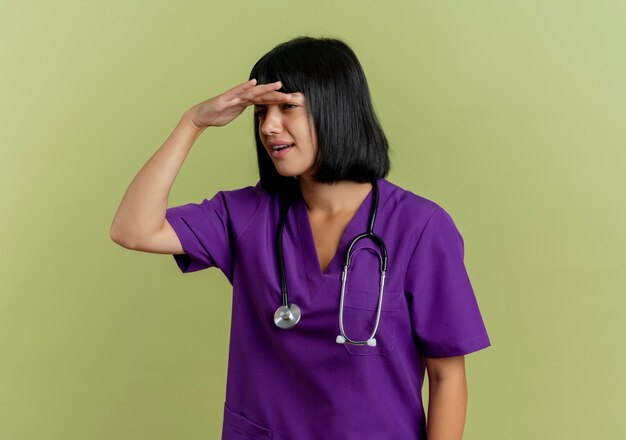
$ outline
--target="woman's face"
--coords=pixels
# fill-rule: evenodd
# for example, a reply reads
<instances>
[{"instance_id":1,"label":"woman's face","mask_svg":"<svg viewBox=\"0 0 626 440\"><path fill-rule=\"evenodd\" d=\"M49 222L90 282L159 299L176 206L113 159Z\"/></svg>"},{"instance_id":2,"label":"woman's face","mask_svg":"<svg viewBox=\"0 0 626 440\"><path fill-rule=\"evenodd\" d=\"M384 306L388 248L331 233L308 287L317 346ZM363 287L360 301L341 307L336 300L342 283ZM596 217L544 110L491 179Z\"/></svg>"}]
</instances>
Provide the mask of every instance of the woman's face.
<instances>
[{"instance_id":1,"label":"woman's face","mask_svg":"<svg viewBox=\"0 0 626 440\"><path fill-rule=\"evenodd\" d=\"M309 115L306 105L306 97L301 93L291 93L292 99L285 103L262 105L255 105L255 116L259 122L259 136L268 154L272 160L279 174L283 176L292 176L309 175L313 168L314 161L317 150L317 137L314 129L309 127ZM279 151L275 147L280 145L292 145Z\"/></svg>"}]
</instances>

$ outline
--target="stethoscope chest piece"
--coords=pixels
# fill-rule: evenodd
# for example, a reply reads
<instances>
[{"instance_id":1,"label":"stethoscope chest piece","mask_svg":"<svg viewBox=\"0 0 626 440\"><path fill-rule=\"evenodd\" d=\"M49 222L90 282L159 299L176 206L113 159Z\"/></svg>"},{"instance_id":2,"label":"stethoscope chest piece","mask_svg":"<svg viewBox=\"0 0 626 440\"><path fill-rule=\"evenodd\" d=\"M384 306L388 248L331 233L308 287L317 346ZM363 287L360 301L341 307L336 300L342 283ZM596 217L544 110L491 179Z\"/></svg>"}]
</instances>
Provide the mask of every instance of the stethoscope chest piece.
<instances>
[{"instance_id":1,"label":"stethoscope chest piece","mask_svg":"<svg viewBox=\"0 0 626 440\"><path fill-rule=\"evenodd\" d=\"M287 306L280 306L276 311L274 315L274 321L276 326L283 329L287 329L291 328L296 325L299 321L301 317L301 310L297 305L292 303Z\"/></svg>"}]
</instances>

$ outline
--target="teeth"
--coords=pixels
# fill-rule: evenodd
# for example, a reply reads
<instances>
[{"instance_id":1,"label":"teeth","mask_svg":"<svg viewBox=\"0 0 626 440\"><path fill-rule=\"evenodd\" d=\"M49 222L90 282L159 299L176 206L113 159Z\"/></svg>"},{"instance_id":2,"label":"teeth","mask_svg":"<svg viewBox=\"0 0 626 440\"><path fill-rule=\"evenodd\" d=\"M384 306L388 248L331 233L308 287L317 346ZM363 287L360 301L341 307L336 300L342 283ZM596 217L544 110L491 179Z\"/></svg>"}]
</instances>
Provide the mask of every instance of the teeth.
<instances>
[{"instance_id":1,"label":"teeth","mask_svg":"<svg viewBox=\"0 0 626 440\"><path fill-rule=\"evenodd\" d=\"M283 145L277 145L272 147L274 151L282 149L290 146L294 144L285 144Z\"/></svg>"}]
</instances>

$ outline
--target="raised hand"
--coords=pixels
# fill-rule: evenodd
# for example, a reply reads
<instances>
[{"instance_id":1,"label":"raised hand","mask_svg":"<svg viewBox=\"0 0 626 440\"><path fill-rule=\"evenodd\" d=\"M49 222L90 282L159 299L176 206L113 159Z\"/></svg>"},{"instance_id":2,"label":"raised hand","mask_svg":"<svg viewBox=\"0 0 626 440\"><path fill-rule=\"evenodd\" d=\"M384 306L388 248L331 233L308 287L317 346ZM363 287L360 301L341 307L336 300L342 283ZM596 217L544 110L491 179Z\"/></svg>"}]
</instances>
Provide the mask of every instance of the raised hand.
<instances>
[{"instance_id":1,"label":"raised hand","mask_svg":"<svg viewBox=\"0 0 626 440\"><path fill-rule=\"evenodd\" d=\"M263 104L261 105L283 103L287 101L291 98L290 94L277 92L282 86L280 81L268 84L256 85L256 79L252 79L244 83L240 84L225 92L219 95L195 105L188 112L193 123L199 128L203 128L211 126L224 126L241 114L248 105Z\"/></svg>"}]
</instances>

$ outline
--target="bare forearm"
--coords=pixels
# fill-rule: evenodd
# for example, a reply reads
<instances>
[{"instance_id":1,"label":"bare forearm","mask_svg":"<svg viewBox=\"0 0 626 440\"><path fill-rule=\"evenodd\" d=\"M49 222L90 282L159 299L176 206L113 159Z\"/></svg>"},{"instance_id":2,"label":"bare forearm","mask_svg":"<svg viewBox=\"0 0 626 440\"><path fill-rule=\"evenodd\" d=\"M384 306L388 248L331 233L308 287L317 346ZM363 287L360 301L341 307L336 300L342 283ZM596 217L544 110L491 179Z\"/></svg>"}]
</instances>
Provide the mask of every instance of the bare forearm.
<instances>
[{"instance_id":1,"label":"bare forearm","mask_svg":"<svg viewBox=\"0 0 626 440\"><path fill-rule=\"evenodd\" d=\"M185 112L174 130L165 142L141 169L130 184L114 217L110 230L110 239L125 247L135 248L134 243L145 243L147 239L158 235L165 223L169 193L177 175L192 146L206 127L222 127L244 112L247 106L285 103L292 99L290 94L278 92L282 85L279 81L268 84L256 85L256 79L252 79L230 89L223 93L195 105ZM157 248L171 250L173 246L154 246L154 239L150 247L152 253ZM176 238L176 246L181 245ZM149 248L143 245L142 249Z\"/></svg>"},{"instance_id":2,"label":"bare forearm","mask_svg":"<svg viewBox=\"0 0 626 440\"><path fill-rule=\"evenodd\" d=\"M465 421L467 404L467 384L464 376L460 377L454 377L436 380L429 380L429 398L427 424L427 440L458 440L462 439Z\"/></svg>"},{"instance_id":3,"label":"bare forearm","mask_svg":"<svg viewBox=\"0 0 626 440\"><path fill-rule=\"evenodd\" d=\"M110 231L111 237L116 241L129 244L145 235L156 232L162 228L168 203L169 194L178 173L191 148L204 129L196 127L188 116L186 111L169 137L141 169L130 184L113 219Z\"/></svg>"}]
</instances>

